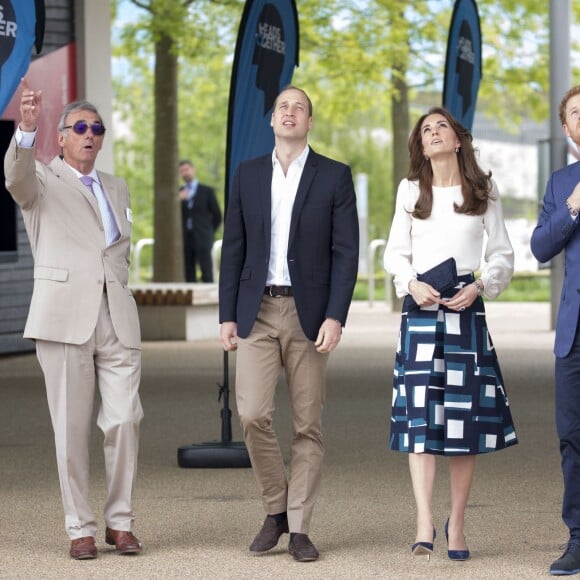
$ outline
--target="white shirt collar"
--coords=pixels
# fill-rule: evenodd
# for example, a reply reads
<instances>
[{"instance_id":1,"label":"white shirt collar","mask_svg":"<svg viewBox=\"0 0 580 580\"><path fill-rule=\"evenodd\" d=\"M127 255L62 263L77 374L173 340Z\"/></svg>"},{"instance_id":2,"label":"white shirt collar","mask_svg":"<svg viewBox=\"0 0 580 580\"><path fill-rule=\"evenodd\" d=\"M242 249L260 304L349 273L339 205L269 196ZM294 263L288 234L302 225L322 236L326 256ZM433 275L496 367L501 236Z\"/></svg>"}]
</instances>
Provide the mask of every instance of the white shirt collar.
<instances>
[{"instance_id":1,"label":"white shirt collar","mask_svg":"<svg viewBox=\"0 0 580 580\"><path fill-rule=\"evenodd\" d=\"M310 151L309 145L307 144L304 149L298 157L292 161L291 165L298 164L302 169L304 166L307 158ZM274 167L280 163L276 156L276 149L274 148L272 155L272 166Z\"/></svg>"},{"instance_id":2,"label":"white shirt collar","mask_svg":"<svg viewBox=\"0 0 580 580\"><path fill-rule=\"evenodd\" d=\"M92 168L94 169L88 174L87 175L93 178L93 180L100 184L100 182L96 168ZM63 162L73 171L75 175L79 178L84 175L65 161L63 158Z\"/></svg>"}]
</instances>

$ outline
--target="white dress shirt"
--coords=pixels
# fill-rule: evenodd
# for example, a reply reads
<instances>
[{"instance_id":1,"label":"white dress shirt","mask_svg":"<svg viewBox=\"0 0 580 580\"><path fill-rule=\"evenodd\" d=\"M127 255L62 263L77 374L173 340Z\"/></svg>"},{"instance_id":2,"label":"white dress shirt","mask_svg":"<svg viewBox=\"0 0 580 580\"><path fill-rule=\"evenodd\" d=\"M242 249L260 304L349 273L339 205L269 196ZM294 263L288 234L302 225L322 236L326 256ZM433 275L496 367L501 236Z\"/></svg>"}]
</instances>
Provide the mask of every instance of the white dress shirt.
<instances>
[{"instance_id":1,"label":"white dress shirt","mask_svg":"<svg viewBox=\"0 0 580 580\"><path fill-rule=\"evenodd\" d=\"M303 151L290 165L285 176L274 149L272 156L273 171L271 189L271 241L267 285L273 285L292 286L287 261L288 245L292 211L298 187L306 160L310 150L308 144Z\"/></svg>"},{"instance_id":2,"label":"white dress shirt","mask_svg":"<svg viewBox=\"0 0 580 580\"><path fill-rule=\"evenodd\" d=\"M97 172L94 167L93 170L86 176L92 178L92 183L89 189L95 195L100 212L104 230L106 245L109 246L120 237L120 230L109 200L99 180ZM64 163L71 169L79 179L85 175L81 173L65 161Z\"/></svg>"},{"instance_id":3,"label":"white dress shirt","mask_svg":"<svg viewBox=\"0 0 580 580\"><path fill-rule=\"evenodd\" d=\"M492 179L492 198L488 202L487 211L481 216L462 214L454 212L454 201L458 206L463 203L461 186L445 187L433 187L433 205L430 217L426 219L416 219L411 215L419 195L418 183L403 179L398 188L395 212L384 257L384 268L393 275L397 296L402 297L409 294L408 285L412 279L450 257L455 257L459 277L479 270L486 298L495 298L506 288L512 277L514 266L514 254L505 225L498 188ZM484 232L488 236L482 263Z\"/></svg>"},{"instance_id":4,"label":"white dress shirt","mask_svg":"<svg viewBox=\"0 0 580 580\"><path fill-rule=\"evenodd\" d=\"M18 146L24 148L32 148L34 144L36 136L37 131L29 132L23 132L18 125L15 132L15 139Z\"/></svg>"},{"instance_id":5,"label":"white dress shirt","mask_svg":"<svg viewBox=\"0 0 580 580\"><path fill-rule=\"evenodd\" d=\"M192 209L196 193L200 182L196 179L188 183L187 181L184 185L185 190L186 188L187 196L186 198L188 211ZM193 231L193 220L192 216L188 213L186 221L186 231Z\"/></svg>"}]
</instances>

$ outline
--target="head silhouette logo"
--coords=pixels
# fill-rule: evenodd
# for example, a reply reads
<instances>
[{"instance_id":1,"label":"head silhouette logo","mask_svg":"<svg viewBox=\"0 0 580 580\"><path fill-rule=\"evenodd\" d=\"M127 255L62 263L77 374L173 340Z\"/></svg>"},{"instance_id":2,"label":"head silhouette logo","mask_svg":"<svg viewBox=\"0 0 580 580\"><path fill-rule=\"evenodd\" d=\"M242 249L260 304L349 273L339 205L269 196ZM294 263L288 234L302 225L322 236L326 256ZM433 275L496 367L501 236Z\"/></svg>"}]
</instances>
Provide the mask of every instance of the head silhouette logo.
<instances>
[{"instance_id":1,"label":"head silhouette logo","mask_svg":"<svg viewBox=\"0 0 580 580\"><path fill-rule=\"evenodd\" d=\"M226 155L225 204L227 204L230 180L240 162L272 151L274 147L274 136L270 124L273 105L280 90L291 82L294 69L298 64L298 19L295 0L246 0L240 24L232 69L229 100Z\"/></svg>"},{"instance_id":2,"label":"head silhouette logo","mask_svg":"<svg viewBox=\"0 0 580 580\"><path fill-rule=\"evenodd\" d=\"M280 87L280 79L285 60L286 50L284 30L281 16L274 5L269 3L264 5L258 19L255 38L256 43L252 63L258 66L256 77L256 87L264 92L264 115L272 108Z\"/></svg>"},{"instance_id":3,"label":"head silhouette logo","mask_svg":"<svg viewBox=\"0 0 580 580\"><path fill-rule=\"evenodd\" d=\"M455 0L452 18L448 37L443 98L443 105L466 129L471 130L475 112L478 91L482 73L481 52L481 30L478 12L475 0Z\"/></svg>"},{"instance_id":4,"label":"head silhouette logo","mask_svg":"<svg viewBox=\"0 0 580 580\"><path fill-rule=\"evenodd\" d=\"M474 67L474 61L473 38L470 27L468 22L464 20L461 24L458 42L458 48L456 64L456 71L459 76L458 87L458 92L462 97L462 114L465 115L472 103L472 86Z\"/></svg>"}]
</instances>

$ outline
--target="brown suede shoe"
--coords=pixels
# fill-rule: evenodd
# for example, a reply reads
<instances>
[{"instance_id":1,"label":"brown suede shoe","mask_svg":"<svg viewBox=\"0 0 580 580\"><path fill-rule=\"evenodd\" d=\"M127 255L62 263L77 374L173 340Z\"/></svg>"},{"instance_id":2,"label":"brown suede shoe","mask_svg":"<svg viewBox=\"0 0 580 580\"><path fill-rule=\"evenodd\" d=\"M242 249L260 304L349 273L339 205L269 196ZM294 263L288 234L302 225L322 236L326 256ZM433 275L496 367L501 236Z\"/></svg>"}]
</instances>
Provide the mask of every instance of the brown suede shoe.
<instances>
[{"instance_id":1,"label":"brown suede shoe","mask_svg":"<svg viewBox=\"0 0 580 580\"><path fill-rule=\"evenodd\" d=\"M279 524L277 524L275 518L267 516L261 529L253 541L249 549L253 552L259 553L267 551L271 549L277 545L280 537L284 533L288 533L289 529L287 519L285 519Z\"/></svg>"},{"instance_id":2,"label":"brown suede shoe","mask_svg":"<svg viewBox=\"0 0 580 580\"><path fill-rule=\"evenodd\" d=\"M71 540L70 556L74 559L77 560L93 559L97 557L97 550L94 537L89 536Z\"/></svg>"},{"instance_id":3,"label":"brown suede shoe","mask_svg":"<svg viewBox=\"0 0 580 580\"><path fill-rule=\"evenodd\" d=\"M106 529L105 540L107 544L115 546L118 553L122 555L137 554L142 551L142 546L140 541L129 531L124 531L114 530L107 527Z\"/></svg>"},{"instance_id":4,"label":"brown suede shoe","mask_svg":"<svg viewBox=\"0 0 580 580\"><path fill-rule=\"evenodd\" d=\"M289 552L297 562L315 561L319 556L319 552L306 534L297 533L290 539L289 546Z\"/></svg>"}]
</instances>

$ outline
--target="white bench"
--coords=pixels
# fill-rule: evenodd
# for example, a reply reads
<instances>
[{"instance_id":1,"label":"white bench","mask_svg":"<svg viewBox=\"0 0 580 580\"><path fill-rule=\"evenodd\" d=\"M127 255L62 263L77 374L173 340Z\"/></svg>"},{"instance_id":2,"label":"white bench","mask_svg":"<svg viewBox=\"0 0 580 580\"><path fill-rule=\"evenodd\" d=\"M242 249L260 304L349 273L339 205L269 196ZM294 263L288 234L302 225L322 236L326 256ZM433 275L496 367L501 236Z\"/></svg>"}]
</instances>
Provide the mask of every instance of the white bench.
<instances>
[{"instance_id":1,"label":"white bench","mask_svg":"<svg viewBox=\"0 0 580 580\"><path fill-rule=\"evenodd\" d=\"M181 340L188 341L219 338L218 295L218 285L211 283L148 283L132 285L131 289L137 303L140 318L142 341Z\"/></svg>"}]
</instances>

